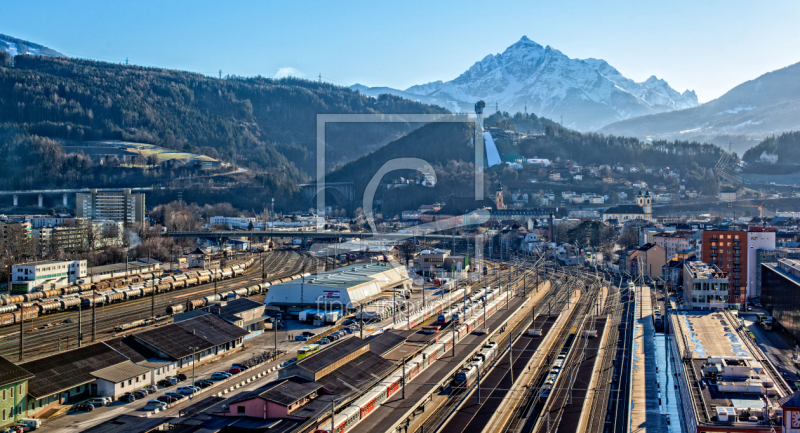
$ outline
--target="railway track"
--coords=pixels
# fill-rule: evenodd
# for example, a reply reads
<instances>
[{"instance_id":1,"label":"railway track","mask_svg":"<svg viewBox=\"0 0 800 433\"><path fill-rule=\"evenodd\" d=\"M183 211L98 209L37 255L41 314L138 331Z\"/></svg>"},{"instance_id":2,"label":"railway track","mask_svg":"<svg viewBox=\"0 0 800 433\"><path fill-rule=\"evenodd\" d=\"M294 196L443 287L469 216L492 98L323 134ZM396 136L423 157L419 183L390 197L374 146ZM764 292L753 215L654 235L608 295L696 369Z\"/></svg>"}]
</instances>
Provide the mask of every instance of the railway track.
<instances>
[{"instance_id":1,"label":"railway track","mask_svg":"<svg viewBox=\"0 0 800 433\"><path fill-rule=\"evenodd\" d=\"M604 432L607 421L609 421L608 410L612 394L611 389L614 377L615 365L615 357L610 355L615 352L619 342L620 327L623 309L621 295L621 283L607 298L603 311L609 318L606 330L609 334L603 348L604 355L595 384L595 391L591 414L586 426L586 433L599 433Z\"/></svg>"},{"instance_id":2,"label":"railway track","mask_svg":"<svg viewBox=\"0 0 800 433\"><path fill-rule=\"evenodd\" d=\"M77 347L79 343L79 328L82 332L84 344L111 338L119 334L114 332L115 326L165 313L168 306L183 304L188 300L204 297L216 293L228 291L263 281L262 272L268 275L267 279L283 278L305 271L314 271L318 260L305 253L299 253L292 251L276 251L261 267L257 262L241 277L164 293L119 303L95 307L94 340L92 336L92 309L70 310L43 316L23 324L23 360L30 360L34 358ZM13 360L19 360L19 339L20 325L14 325L0 328L0 355ZM172 323L170 318L158 324ZM255 295L256 300L263 295Z\"/></svg>"},{"instance_id":3,"label":"railway track","mask_svg":"<svg viewBox=\"0 0 800 433\"><path fill-rule=\"evenodd\" d=\"M448 397L444 403L417 428L416 432L437 431L446 426L447 431L464 431L464 425L455 427L450 425L452 415L475 390L465 390L453 387L449 387ZM510 332L505 332L495 341L501 349L507 349L511 345L520 351L515 362L515 366L520 362L519 358L524 357L522 350L516 345L517 337L526 331L529 325L527 320L516 324ZM510 282L518 289L529 281L532 287L536 279L532 277L531 271L521 273ZM539 306L554 302L559 296L559 290L560 284L554 284L551 289L537 305ZM492 284L509 284L508 278L500 273L491 277ZM498 355L498 363L506 362L508 358L506 350L504 355ZM469 416L470 420L460 420L468 422L461 424L468 424L473 417ZM493 372L489 370L484 374L489 375ZM565 303L566 297L561 296ZM481 383L486 384L486 378Z\"/></svg>"},{"instance_id":4,"label":"railway track","mask_svg":"<svg viewBox=\"0 0 800 433\"><path fill-rule=\"evenodd\" d=\"M542 417L537 420L532 431L539 433L546 433L558 429L566 406L571 400L570 393L582 359L582 349L580 335L584 332L591 309L596 302L600 289L599 285L594 285L586 295L581 297L579 305L575 308L573 318L570 324L570 332L561 352L569 347L565 363L549 397L544 404L540 404Z\"/></svg>"},{"instance_id":5,"label":"railway track","mask_svg":"<svg viewBox=\"0 0 800 433\"><path fill-rule=\"evenodd\" d=\"M574 347L575 337L583 328L589 312L595 303L600 290L598 282L589 276L578 276L567 271L568 275L572 276L571 283L578 285L580 289L587 289L587 281L591 281L587 293L583 293L578 305L574 308L567 321L566 325L557 330L558 333L555 340L546 355L547 361L539 369L521 399L504 430L508 432L527 432L534 431L542 423L540 415L544 413L550 414L548 409L553 401L559 400L561 389L553 386L553 391L545 404L540 403L540 398L544 387L544 383L551 369L551 364L564 349L568 349L572 354ZM562 383L570 375L561 373L558 380ZM549 418L552 426L558 419ZM570 365L566 365L564 369L569 370Z\"/></svg>"}]
</instances>

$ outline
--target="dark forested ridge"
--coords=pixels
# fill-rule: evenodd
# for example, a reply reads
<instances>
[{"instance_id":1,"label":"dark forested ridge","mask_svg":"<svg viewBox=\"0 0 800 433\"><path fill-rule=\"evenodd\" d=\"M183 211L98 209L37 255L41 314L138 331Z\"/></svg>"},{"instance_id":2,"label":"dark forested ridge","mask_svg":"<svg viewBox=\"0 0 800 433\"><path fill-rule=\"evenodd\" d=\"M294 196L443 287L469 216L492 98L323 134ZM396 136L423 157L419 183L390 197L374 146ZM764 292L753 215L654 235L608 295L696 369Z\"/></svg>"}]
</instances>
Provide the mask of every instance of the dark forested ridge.
<instances>
[{"instance_id":1,"label":"dark forested ridge","mask_svg":"<svg viewBox=\"0 0 800 433\"><path fill-rule=\"evenodd\" d=\"M83 141L106 139L151 143L172 149L209 155L258 171L267 171L290 182L304 181L312 173L316 140L316 115L323 113L440 113L446 110L388 96L372 99L347 88L292 78L275 80L258 77L218 79L188 72L120 65L79 59L18 55L12 60L6 53L0 53L0 123L4 124L5 135L17 135L17 144L25 142L25 135ZM412 125L395 125L391 128L355 128L344 125L330 130L327 139L327 155L330 161L343 163L378 147L412 129ZM12 151L5 145L3 152Z\"/></svg>"},{"instance_id":2,"label":"dark forested ridge","mask_svg":"<svg viewBox=\"0 0 800 433\"><path fill-rule=\"evenodd\" d=\"M778 155L778 164L800 164L800 131L782 133L778 136L772 136L767 138L754 147L745 152L742 159L749 163L757 162L763 152L772 153Z\"/></svg>"}]
</instances>

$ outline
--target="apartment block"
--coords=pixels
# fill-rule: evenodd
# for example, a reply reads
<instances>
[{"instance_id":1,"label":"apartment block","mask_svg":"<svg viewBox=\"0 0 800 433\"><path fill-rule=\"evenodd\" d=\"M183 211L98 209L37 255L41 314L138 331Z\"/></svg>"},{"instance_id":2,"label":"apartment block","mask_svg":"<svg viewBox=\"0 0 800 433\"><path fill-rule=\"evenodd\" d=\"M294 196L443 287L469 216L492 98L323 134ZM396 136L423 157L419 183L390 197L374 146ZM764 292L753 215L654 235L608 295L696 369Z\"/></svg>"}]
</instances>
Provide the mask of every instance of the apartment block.
<instances>
[{"instance_id":1,"label":"apartment block","mask_svg":"<svg viewBox=\"0 0 800 433\"><path fill-rule=\"evenodd\" d=\"M144 222L145 206L145 193L132 193L130 189L123 189L119 191L105 191L99 192L95 189L91 189L89 193L76 193L76 216L94 219L110 220L130 224L140 224Z\"/></svg>"}]
</instances>

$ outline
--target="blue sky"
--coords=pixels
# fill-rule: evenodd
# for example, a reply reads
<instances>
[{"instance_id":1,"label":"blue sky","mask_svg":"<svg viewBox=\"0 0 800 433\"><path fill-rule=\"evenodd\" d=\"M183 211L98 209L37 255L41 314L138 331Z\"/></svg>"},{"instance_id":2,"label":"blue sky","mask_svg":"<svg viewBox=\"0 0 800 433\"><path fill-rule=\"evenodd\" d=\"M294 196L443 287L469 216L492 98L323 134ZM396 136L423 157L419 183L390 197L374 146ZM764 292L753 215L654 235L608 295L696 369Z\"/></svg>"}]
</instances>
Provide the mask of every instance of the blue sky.
<instances>
[{"instance_id":1,"label":"blue sky","mask_svg":"<svg viewBox=\"0 0 800 433\"><path fill-rule=\"evenodd\" d=\"M552 46L572 58L603 58L628 77L641 82L653 74L668 81L675 90L695 89L701 102L716 98L734 86L762 74L800 61L800 1L747 2L743 1L628 1L606 2L576 0L560 2L417 1L387 2L363 1L271 1L233 2L194 0L190 1L26 1L4 1L0 9L0 33L36 42L72 56L124 63L126 56L132 64L193 71L215 76L220 68L224 74L275 76L279 70L293 70L311 79L321 73L324 80L339 84L360 84L401 88L436 80L451 80L488 54L501 52L524 35L541 44Z\"/></svg>"}]
</instances>

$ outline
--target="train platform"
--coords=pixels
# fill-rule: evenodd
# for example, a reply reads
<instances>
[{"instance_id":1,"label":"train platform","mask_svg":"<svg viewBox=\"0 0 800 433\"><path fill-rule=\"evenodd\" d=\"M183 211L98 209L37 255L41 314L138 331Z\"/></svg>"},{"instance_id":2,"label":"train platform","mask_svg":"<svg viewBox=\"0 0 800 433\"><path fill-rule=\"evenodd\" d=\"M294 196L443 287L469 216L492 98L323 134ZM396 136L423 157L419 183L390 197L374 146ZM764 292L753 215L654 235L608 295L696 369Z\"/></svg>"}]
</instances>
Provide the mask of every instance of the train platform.
<instances>
[{"instance_id":1,"label":"train platform","mask_svg":"<svg viewBox=\"0 0 800 433\"><path fill-rule=\"evenodd\" d=\"M534 337L523 335L512 345L513 365L513 378L509 371L509 359L506 352L488 374L481 378L481 396L478 400L478 391L474 390L464 397L462 404L453 414L442 430L448 432L481 432L509 394L509 390L513 385L513 379L519 379L538 348L542 343L555 323L558 316L541 316L536 319L537 329L542 330L542 336ZM510 397L511 400L519 401L519 393Z\"/></svg>"},{"instance_id":2,"label":"train platform","mask_svg":"<svg viewBox=\"0 0 800 433\"><path fill-rule=\"evenodd\" d=\"M581 425L585 422L584 415L591 415L592 396L588 393L594 387L595 367L601 365L602 357L601 349L605 340L605 332L608 316L600 316L595 319L594 328L597 332L597 337L586 339L585 343L585 356L578 367L572 387L573 388L571 401L564 408L558 428L558 433L571 433L582 432ZM582 344L580 337L575 344ZM587 322L586 328L592 328Z\"/></svg>"},{"instance_id":3,"label":"train platform","mask_svg":"<svg viewBox=\"0 0 800 433\"><path fill-rule=\"evenodd\" d=\"M655 336L655 331L652 314L653 305L649 286L641 286L636 289L636 322L633 351L633 363L631 375L630 433L668 433L666 419L660 412L660 392L658 382L658 369L659 361L656 357ZM660 364L667 363L665 358Z\"/></svg>"},{"instance_id":4,"label":"train platform","mask_svg":"<svg viewBox=\"0 0 800 433\"><path fill-rule=\"evenodd\" d=\"M406 385L404 392L397 392L391 398L384 402L356 426L356 431L385 432L393 432L399 427L408 427L403 421L414 417L415 412L432 410L430 404L439 392L442 383L452 376L475 351L487 342L492 340L503 331L503 326L510 326L523 319L524 315L530 314L530 307L547 293L547 289L543 289L528 298L514 298L509 304L507 309L503 308L487 319L490 333L478 335L470 334L455 345L455 356L452 349L448 352Z\"/></svg>"},{"instance_id":5,"label":"train platform","mask_svg":"<svg viewBox=\"0 0 800 433\"><path fill-rule=\"evenodd\" d=\"M536 353L530 357L519 375L515 369L514 371L516 380L507 395L495 410L493 416L485 423L486 431L500 431L507 423L519 403L519 397L526 392L528 386L533 381L541 367L547 362L546 355L547 351L551 348L555 340L558 336L558 332L548 333L543 332L541 343L536 347L545 349ZM561 329L565 324L569 317L571 312L577 304L581 291L578 290L573 293L569 306L565 306L565 308L560 315L550 317L557 317L556 321L551 329Z\"/></svg>"}]
</instances>

